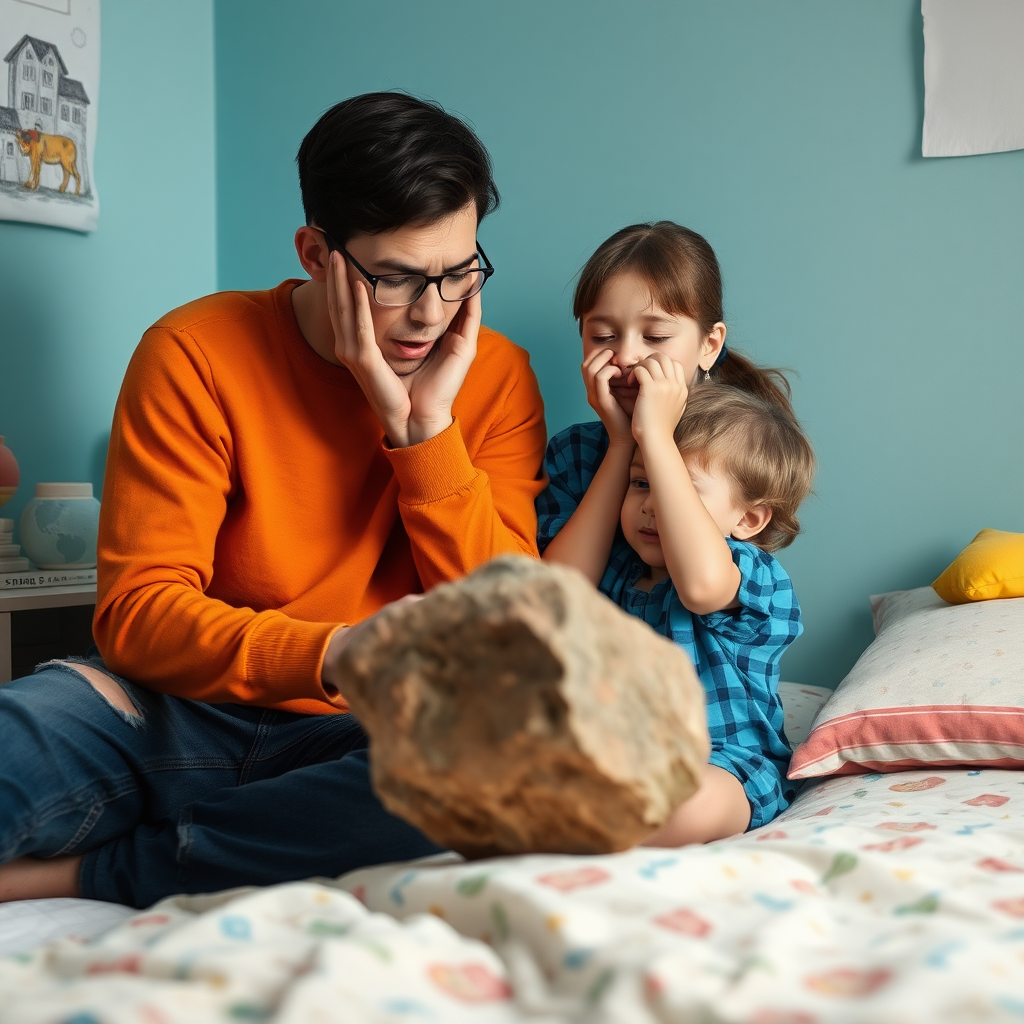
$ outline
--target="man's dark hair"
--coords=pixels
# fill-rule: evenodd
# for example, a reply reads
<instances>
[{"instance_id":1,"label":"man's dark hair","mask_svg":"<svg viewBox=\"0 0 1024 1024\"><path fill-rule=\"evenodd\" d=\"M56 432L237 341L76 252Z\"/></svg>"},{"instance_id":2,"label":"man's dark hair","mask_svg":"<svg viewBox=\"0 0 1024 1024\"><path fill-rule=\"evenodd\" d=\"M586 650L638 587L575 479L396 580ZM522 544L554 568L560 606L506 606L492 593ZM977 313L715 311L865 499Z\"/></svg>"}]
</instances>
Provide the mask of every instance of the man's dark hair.
<instances>
[{"instance_id":1,"label":"man's dark hair","mask_svg":"<svg viewBox=\"0 0 1024 1024\"><path fill-rule=\"evenodd\" d=\"M479 220L498 207L500 198L492 177L490 157L471 127L436 105L396 91L362 94L336 104L322 115L300 144L297 156L301 195L307 224L321 227L342 245L356 232L378 233L416 222L431 223L474 203Z\"/></svg>"}]
</instances>

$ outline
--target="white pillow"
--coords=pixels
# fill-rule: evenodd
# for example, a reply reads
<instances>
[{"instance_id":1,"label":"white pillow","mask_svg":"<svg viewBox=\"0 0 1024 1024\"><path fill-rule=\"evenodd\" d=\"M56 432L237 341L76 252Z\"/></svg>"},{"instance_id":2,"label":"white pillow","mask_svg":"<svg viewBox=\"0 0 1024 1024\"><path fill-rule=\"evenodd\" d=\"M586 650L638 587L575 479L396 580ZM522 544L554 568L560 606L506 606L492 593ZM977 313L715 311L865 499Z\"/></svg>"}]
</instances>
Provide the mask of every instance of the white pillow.
<instances>
[{"instance_id":1,"label":"white pillow","mask_svg":"<svg viewBox=\"0 0 1024 1024\"><path fill-rule=\"evenodd\" d=\"M944 765L974 765L992 768L1024 768L1024 597L948 605L929 587L871 597L877 636L816 717L810 737L795 751L788 777L795 778Z\"/></svg>"},{"instance_id":2,"label":"white pillow","mask_svg":"<svg viewBox=\"0 0 1024 1024\"><path fill-rule=\"evenodd\" d=\"M832 694L833 690L823 687L809 686L788 682L779 682L779 696L784 709L785 722L784 726L787 739L794 748L805 740L810 731L814 719L820 709Z\"/></svg>"}]
</instances>

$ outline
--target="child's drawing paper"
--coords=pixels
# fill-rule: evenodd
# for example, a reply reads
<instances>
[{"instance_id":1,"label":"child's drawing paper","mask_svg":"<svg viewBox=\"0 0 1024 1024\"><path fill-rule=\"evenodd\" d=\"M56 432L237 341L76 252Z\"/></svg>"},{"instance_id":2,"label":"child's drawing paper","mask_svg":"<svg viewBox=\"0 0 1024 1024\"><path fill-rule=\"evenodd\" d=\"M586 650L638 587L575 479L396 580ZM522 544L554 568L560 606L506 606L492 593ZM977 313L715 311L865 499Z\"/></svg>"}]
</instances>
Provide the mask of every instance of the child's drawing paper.
<instances>
[{"instance_id":1,"label":"child's drawing paper","mask_svg":"<svg viewBox=\"0 0 1024 1024\"><path fill-rule=\"evenodd\" d=\"M0 219L30 222L87 231L95 230L98 218L98 196L94 177L100 64L100 0L0 0L0 55L4 62L0 76Z\"/></svg>"},{"instance_id":2,"label":"child's drawing paper","mask_svg":"<svg viewBox=\"0 0 1024 1024\"><path fill-rule=\"evenodd\" d=\"M924 157L973 155L1024 148L1024 0L922 0L925 44L924 68L925 104L922 151Z\"/></svg>"}]
</instances>

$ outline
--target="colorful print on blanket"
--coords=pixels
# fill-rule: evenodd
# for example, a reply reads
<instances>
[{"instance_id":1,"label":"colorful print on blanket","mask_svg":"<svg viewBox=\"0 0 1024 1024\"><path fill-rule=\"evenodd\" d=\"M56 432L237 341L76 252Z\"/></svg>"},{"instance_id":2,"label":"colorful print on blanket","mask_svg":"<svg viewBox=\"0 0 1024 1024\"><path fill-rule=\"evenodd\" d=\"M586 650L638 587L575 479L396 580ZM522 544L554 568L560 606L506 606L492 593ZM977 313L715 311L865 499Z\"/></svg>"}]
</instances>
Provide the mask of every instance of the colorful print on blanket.
<instances>
[{"instance_id":1,"label":"colorful print on blanket","mask_svg":"<svg viewBox=\"0 0 1024 1024\"><path fill-rule=\"evenodd\" d=\"M728 841L676 850L639 849L608 857L531 856L467 863L440 860L367 869L332 883L302 883L202 897L169 899L89 944L64 940L0 963L0 1024L168 1024L252 1020L286 1022L637 1022L727 1021L754 1024L1024 1021L1024 773L943 769L823 780L804 790L790 809L769 826Z\"/></svg>"}]
</instances>

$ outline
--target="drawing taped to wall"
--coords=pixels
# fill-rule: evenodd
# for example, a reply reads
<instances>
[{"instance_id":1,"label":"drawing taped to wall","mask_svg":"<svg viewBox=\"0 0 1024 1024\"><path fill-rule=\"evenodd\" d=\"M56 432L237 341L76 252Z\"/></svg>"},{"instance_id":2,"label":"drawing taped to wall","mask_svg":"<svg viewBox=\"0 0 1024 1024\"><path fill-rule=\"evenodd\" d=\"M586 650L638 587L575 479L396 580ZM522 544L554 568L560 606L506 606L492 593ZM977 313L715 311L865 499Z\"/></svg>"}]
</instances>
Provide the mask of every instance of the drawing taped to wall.
<instances>
[{"instance_id":1,"label":"drawing taped to wall","mask_svg":"<svg viewBox=\"0 0 1024 1024\"><path fill-rule=\"evenodd\" d=\"M0 83L0 218L91 231L97 227L99 204L93 172L98 109L100 0L0 0L0 53L4 61Z\"/></svg>"}]
</instances>

